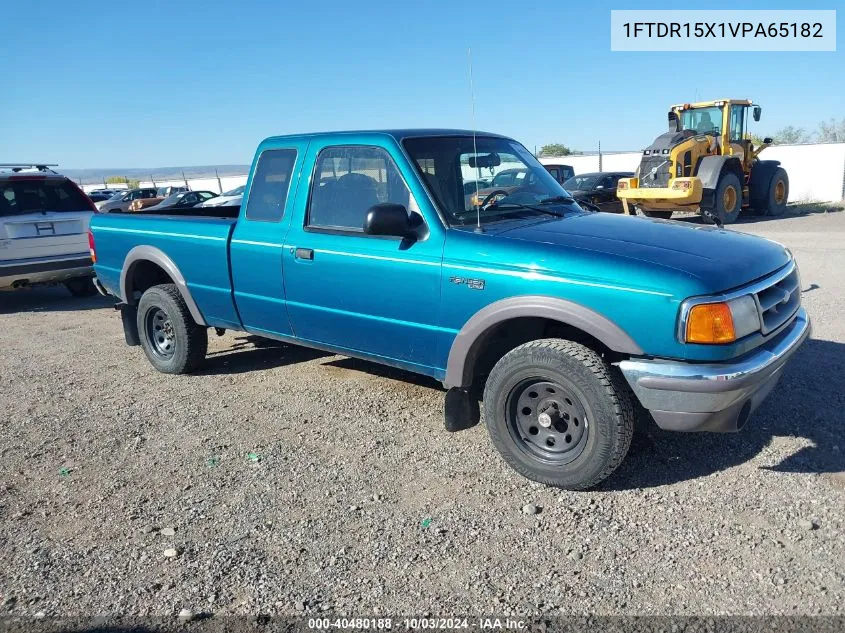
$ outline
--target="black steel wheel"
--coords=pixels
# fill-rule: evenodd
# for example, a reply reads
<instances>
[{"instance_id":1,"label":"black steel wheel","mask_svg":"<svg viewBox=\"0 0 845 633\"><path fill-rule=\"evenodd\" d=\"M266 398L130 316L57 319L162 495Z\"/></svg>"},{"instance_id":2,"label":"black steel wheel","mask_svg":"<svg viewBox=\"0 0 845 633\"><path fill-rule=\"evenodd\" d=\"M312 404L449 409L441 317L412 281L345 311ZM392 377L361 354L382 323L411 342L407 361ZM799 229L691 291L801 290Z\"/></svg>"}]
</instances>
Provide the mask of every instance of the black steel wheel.
<instances>
[{"instance_id":1,"label":"black steel wheel","mask_svg":"<svg viewBox=\"0 0 845 633\"><path fill-rule=\"evenodd\" d=\"M563 386L557 382L537 379L528 379L515 387L508 398L508 419L513 440L520 448L536 458L551 464L566 464L577 458L583 450L588 436L588 418L582 397L572 385Z\"/></svg>"},{"instance_id":2,"label":"black steel wheel","mask_svg":"<svg viewBox=\"0 0 845 633\"><path fill-rule=\"evenodd\" d=\"M630 391L618 369L610 365L593 350L581 344L561 339L541 339L526 343L508 352L496 363L486 382L483 401L485 422L492 442L505 460L513 469L531 480L572 490L581 490L593 487L608 477L620 464L628 450L633 432L634 412Z\"/></svg>"},{"instance_id":3,"label":"black steel wheel","mask_svg":"<svg viewBox=\"0 0 845 633\"><path fill-rule=\"evenodd\" d=\"M148 359L157 370L166 373L179 374L191 372L201 364L205 357L207 349L207 329L194 321L184 300L174 284L161 284L147 289L142 295L138 304L137 317L137 324L141 345Z\"/></svg>"},{"instance_id":4,"label":"black steel wheel","mask_svg":"<svg viewBox=\"0 0 845 633\"><path fill-rule=\"evenodd\" d=\"M156 306L151 306L144 317L146 334L151 343L152 351L160 358L164 360L169 360L175 354L176 346L176 340L175 333L171 319L164 310Z\"/></svg>"}]
</instances>

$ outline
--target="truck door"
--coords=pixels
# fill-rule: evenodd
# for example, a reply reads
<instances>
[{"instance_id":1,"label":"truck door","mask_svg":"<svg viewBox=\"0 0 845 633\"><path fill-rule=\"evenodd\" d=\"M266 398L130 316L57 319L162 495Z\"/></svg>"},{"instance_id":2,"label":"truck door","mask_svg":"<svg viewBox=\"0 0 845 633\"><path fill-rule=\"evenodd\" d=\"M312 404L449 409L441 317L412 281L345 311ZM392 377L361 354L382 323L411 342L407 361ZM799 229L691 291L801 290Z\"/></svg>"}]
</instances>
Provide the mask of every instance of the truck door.
<instances>
[{"instance_id":1,"label":"truck door","mask_svg":"<svg viewBox=\"0 0 845 633\"><path fill-rule=\"evenodd\" d=\"M328 141L314 139L309 149L309 165L314 164L310 192L301 187L297 198L296 221L291 226L284 255L285 283L292 326L296 336L343 350L357 351L421 371L434 363L440 330L438 326L441 266L444 237L442 226L431 216L435 213L425 197L426 212L421 211L416 200L425 195L406 161L398 166L388 150L394 146L394 156L402 156L391 140L379 135L363 137L370 143L357 145L330 145ZM398 238L365 235L362 229L367 211L373 205L386 202L397 203L420 215L428 227L428 237L412 242Z\"/></svg>"},{"instance_id":2,"label":"truck door","mask_svg":"<svg viewBox=\"0 0 845 633\"><path fill-rule=\"evenodd\" d=\"M290 336L291 330L286 304L282 255L285 236L290 224L291 210L294 201L301 168L308 145L307 141L291 141L280 147L270 146L259 148L243 198L241 211L233 233L230 245L230 258L235 304L244 327L248 331L258 334Z\"/></svg>"}]
</instances>

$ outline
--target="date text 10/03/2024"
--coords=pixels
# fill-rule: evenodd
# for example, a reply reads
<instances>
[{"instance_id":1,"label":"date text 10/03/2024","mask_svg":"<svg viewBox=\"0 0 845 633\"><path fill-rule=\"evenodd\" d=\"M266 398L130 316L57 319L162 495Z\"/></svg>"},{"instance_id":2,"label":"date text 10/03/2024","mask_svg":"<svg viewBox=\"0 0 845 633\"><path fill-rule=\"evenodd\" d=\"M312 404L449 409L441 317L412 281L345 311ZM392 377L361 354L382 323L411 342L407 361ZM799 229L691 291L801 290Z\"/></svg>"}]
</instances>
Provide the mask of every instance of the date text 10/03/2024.
<instances>
[{"instance_id":1,"label":"date text 10/03/2024","mask_svg":"<svg viewBox=\"0 0 845 633\"><path fill-rule=\"evenodd\" d=\"M390 630L394 628L410 630L524 630L527 625L526 621L507 618L403 618L394 620L393 618L308 618L308 628L318 630L344 629L367 630Z\"/></svg>"}]
</instances>

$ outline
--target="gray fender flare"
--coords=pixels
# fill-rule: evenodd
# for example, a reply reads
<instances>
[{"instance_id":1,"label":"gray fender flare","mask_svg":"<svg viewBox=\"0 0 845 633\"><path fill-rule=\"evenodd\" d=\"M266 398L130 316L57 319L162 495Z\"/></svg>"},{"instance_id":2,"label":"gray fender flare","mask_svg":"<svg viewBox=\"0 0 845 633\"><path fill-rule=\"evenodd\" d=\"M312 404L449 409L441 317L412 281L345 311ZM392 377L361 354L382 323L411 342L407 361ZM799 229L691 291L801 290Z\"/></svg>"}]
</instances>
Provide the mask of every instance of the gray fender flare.
<instances>
[{"instance_id":1,"label":"gray fender flare","mask_svg":"<svg viewBox=\"0 0 845 633\"><path fill-rule=\"evenodd\" d=\"M160 249L146 245L133 247L127 254L121 271L120 282L121 299L127 304L134 305L133 293L130 284L134 267L140 262L149 261L161 267L173 281L181 295L196 323L203 326L207 325L198 307L191 294L184 277L174 262Z\"/></svg>"},{"instance_id":2,"label":"gray fender flare","mask_svg":"<svg viewBox=\"0 0 845 633\"><path fill-rule=\"evenodd\" d=\"M735 163L735 167L741 174L742 170L740 162L736 157L727 155L719 155L715 156L706 156L701 159L699 163L696 175L701 181L703 191L701 205L705 207L710 208L714 206L714 197L715 191L718 185L719 178L725 166L732 162Z\"/></svg>"},{"instance_id":3,"label":"gray fender flare","mask_svg":"<svg viewBox=\"0 0 845 633\"><path fill-rule=\"evenodd\" d=\"M496 326L508 320L523 317L538 317L551 319L577 328L591 335L613 351L634 355L642 355L643 351L635 341L617 325L599 313L582 305L562 299L540 295L526 295L496 301L475 313L461 329L454 340L449 354L444 385L465 387L471 385L473 365L484 346L485 337Z\"/></svg>"}]
</instances>

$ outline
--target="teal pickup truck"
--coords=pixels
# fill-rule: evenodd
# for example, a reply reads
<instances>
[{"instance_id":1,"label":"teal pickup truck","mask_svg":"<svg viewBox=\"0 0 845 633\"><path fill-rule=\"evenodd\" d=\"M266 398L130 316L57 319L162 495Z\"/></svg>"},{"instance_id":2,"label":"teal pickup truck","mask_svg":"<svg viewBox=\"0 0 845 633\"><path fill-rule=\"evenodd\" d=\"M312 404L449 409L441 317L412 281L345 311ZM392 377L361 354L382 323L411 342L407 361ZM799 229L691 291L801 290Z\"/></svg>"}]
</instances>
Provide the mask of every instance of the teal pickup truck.
<instances>
[{"instance_id":1,"label":"teal pickup truck","mask_svg":"<svg viewBox=\"0 0 845 633\"><path fill-rule=\"evenodd\" d=\"M590 488L609 476L624 458L633 432L635 398L662 428L680 431L734 431L740 428L777 382L787 360L810 333L810 323L801 302L798 268L789 251L775 242L713 227L584 211L522 144L500 135L453 130L396 130L297 135L265 139L257 150L241 206L191 209L177 215L133 214L94 215L90 240L99 290L119 298L126 342L141 346L152 365L164 373L187 373L199 367L206 354L208 328L229 329L367 359L434 377L445 385L445 426L452 431L472 426L480 420L480 399L491 439L510 466L530 479L570 489ZM471 198L464 185L509 169L528 170L522 185Z\"/></svg>"}]
</instances>

